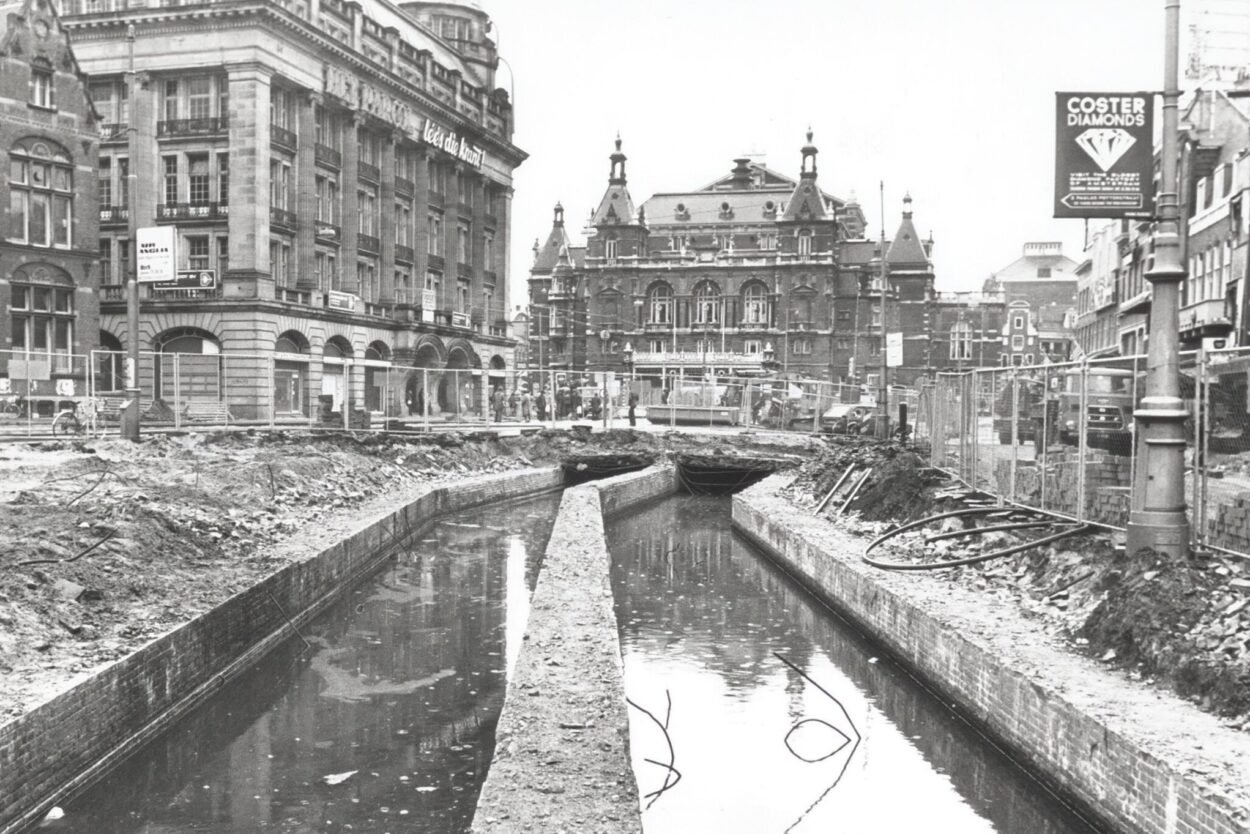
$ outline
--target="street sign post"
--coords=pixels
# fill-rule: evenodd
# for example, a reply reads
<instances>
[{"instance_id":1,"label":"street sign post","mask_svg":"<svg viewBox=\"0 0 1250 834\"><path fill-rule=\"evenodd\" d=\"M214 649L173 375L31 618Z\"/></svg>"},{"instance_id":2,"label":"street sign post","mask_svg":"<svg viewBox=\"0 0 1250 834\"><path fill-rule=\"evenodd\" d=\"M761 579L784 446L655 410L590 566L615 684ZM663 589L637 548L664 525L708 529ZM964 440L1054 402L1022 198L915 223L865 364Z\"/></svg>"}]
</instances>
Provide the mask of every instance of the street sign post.
<instances>
[{"instance_id":1,"label":"street sign post","mask_svg":"<svg viewBox=\"0 0 1250 834\"><path fill-rule=\"evenodd\" d=\"M1054 216L1058 218L1148 218L1154 215L1153 148L1153 96L1148 93L1061 93L1057 95Z\"/></svg>"},{"instance_id":2,"label":"street sign post","mask_svg":"<svg viewBox=\"0 0 1250 834\"><path fill-rule=\"evenodd\" d=\"M187 290L197 290L214 289L217 285L216 274L214 270L178 270L174 279L169 281L152 282L152 291Z\"/></svg>"},{"instance_id":3,"label":"street sign post","mask_svg":"<svg viewBox=\"0 0 1250 834\"><path fill-rule=\"evenodd\" d=\"M139 283L175 281L177 277L177 229L172 226L136 228L136 279Z\"/></svg>"}]
</instances>

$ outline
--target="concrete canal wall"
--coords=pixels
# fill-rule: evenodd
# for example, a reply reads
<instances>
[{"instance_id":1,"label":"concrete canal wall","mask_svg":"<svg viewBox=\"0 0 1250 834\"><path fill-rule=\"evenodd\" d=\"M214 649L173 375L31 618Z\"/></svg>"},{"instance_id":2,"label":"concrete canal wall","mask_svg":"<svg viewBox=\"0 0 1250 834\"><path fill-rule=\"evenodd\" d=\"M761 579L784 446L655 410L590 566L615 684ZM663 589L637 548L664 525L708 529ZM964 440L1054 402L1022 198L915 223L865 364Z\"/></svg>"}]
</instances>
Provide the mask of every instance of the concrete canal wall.
<instances>
[{"instance_id":1,"label":"concrete canal wall","mask_svg":"<svg viewBox=\"0 0 1250 834\"><path fill-rule=\"evenodd\" d=\"M928 573L890 573L860 562L864 542L833 529L826 521L800 512L775 492L785 479L775 476L734 497L733 523L783 568L868 633L943 696L1051 782L1118 830L1135 834L1245 834L1250 831L1250 735L1223 727L1216 718L1171 695L1128 684L1120 675L1053 645L1013 610L987 605L987 598Z\"/></svg>"},{"instance_id":2,"label":"concrete canal wall","mask_svg":"<svg viewBox=\"0 0 1250 834\"><path fill-rule=\"evenodd\" d=\"M287 565L249 589L144 646L141 650L104 668L21 717L0 727L0 834L15 831L41 817L49 806L90 783L294 633L292 625L308 620L361 579L379 568L404 540L422 530L441 515L561 486L562 474L557 468L508 473L472 478L448 487L427 488L368 518L331 545L313 531L307 536L309 556Z\"/></svg>"},{"instance_id":3,"label":"concrete canal wall","mask_svg":"<svg viewBox=\"0 0 1250 834\"><path fill-rule=\"evenodd\" d=\"M529 831L622 834L642 831L637 784L631 765L622 662L609 573L611 561L605 537L603 516L676 490L675 470L661 467L568 489L563 497L533 597L524 643L512 674L497 732L496 751L476 809L472 830L476 834Z\"/></svg>"}]
</instances>

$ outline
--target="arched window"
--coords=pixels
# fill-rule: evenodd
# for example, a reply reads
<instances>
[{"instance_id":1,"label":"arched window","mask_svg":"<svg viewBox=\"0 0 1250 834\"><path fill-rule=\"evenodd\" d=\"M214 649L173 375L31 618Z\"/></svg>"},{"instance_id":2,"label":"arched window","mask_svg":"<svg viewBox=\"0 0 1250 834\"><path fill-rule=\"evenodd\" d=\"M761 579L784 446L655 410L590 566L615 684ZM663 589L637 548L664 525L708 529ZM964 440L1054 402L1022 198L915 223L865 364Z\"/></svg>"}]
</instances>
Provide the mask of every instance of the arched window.
<instances>
[{"instance_id":1,"label":"arched window","mask_svg":"<svg viewBox=\"0 0 1250 834\"><path fill-rule=\"evenodd\" d=\"M19 140L10 149L9 181L10 199L9 224L6 234L8 240L34 246L70 248L72 244L73 194L73 160L63 148L39 138Z\"/></svg>"},{"instance_id":2,"label":"arched window","mask_svg":"<svg viewBox=\"0 0 1250 834\"><path fill-rule=\"evenodd\" d=\"M69 365L69 355L73 352L75 317L73 281L68 274L55 267L43 265L24 265L15 270L12 277L10 309L11 313L10 329L13 351L43 354L57 358L58 368Z\"/></svg>"},{"instance_id":3,"label":"arched window","mask_svg":"<svg viewBox=\"0 0 1250 834\"><path fill-rule=\"evenodd\" d=\"M719 312L720 306L719 290L716 285L709 281L699 282L694 289L694 322L701 324L715 324L719 322L720 318Z\"/></svg>"},{"instance_id":4,"label":"arched window","mask_svg":"<svg viewBox=\"0 0 1250 834\"><path fill-rule=\"evenodd\" d=\"M673 320L673 298L671 288L666 284L657 284L648 291L648 313L647 324L671 324Z\"/></svg>"},{"instance_id":5,"label":"arched window","mask_svg":"<svg viewBox=\"0 0 1250 834\"><path fill-rule=\"evenodd\" d=\"M798 234L797 244L799 257L809 257L812 253L812 232L808 229L802 229Z\"/></svg>"},{"instance_id":6,"label":"arched window","mask_svg":"<svg viewBox=\"0 0 1250 834\"><path fill-rule=\"evenodd\" d=\"M605 241L604 247L605 257L607 261L611 262L616 260L618 253L618 240L616 234L609 234Z\"/></svg>"},{"instance_id":7,"label":"arched window","mask_svg":"<svg viewBox=\"0 0 1250 834\"><path fill-rule=\"evenodd\" d=\"M769 320L769 308L767 291L764 285L757 283L747 284L743 291L743 324L766 325Z\"/></svg>"}]
</instances>

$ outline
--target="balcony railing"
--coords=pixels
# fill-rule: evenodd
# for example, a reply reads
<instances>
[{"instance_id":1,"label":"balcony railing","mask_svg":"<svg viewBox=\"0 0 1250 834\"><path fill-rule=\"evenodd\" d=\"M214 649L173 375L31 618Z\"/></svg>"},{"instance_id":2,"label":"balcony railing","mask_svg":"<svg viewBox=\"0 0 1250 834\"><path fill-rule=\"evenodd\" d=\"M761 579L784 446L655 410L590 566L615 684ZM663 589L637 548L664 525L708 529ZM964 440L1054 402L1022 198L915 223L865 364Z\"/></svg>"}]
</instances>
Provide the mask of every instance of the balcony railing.
<instances>
[{"instance_id":1,"label":"balcony railing","mask_svg":"<svg viewBox=\"0 0 1250 834\"><path fill-rule=\"evenodd\" d=\"M415 183L409 179L397 176L395 179L395 189L398 194L412 196L415 192Z\"/></svg>"},{"instance_id":2,"label":"balcony railing","mask_svg":"<svg viewBox=\"0 0 1250 834\"><path fill-rule=\"evenodd\" d=\"M380 171L378 166L369 163L363 162L358 162L358 170L357 174L358 178L370 181L376 183L380 182Z\"/></svg>"},{"instance_id":3,"label":"balcony railing","mask_svg":"<svg viewBox=\"0 0 1250 834\"><path fill-rule=\"evenodd\" d=\"M212 135L226 132L229 118L221 116L207 117L157 121L157 138Z\"/></svg>"},{"instance_id":4,"label":"balcony railing","mask_svg":"<svg viewBox=\"0 0 1250 834\"><path fill-rule=\"evenodd\" d=\"M128 123L106 123L100 125L100 142L107 142L125 140L128 127Z\"/></svg>"},{"instance_id":5,"label":"balcony railing","mask_svg":"<svg viewBox=\"0 0 1250 834\"><path fill-rule=\"evenodd\" d=\"M314 157L316 162L336 168L340 168L342 164L342 155L339 151L319 143L314 146Z\"/></svg>"},{"instance_id":6,"label":"balcony railing","mask_svg":"<svg viewBox=\"0 0 1250 834\"><path fill-rule=\"evenodd\" d=\"M321 221L316 221L314 228L316 239L337 244L341 242L341 230L339 226Z\"/></svg>"},{"instance_id":7,"label":"balcony railing","mask_svg":"<svg viewBox=\"0 0 1250 834\"><path fill-rule=\"evenodd\" d=\"M395 260L405 262L410 264L415 262L415 253L413 247L400 244L395 245Z\"/></svg>"},{"instance_id":8,"label":"balcony railing","mask_svg":"<svg viewBox=\"0 0 1250 834\"><path fill-rule=\"evenodd\" d=\"M165 203L157 205L157 220L208 220L228 217L228 205L221 203L209 203Z\"/></svg>"},{"instance_id":9,"label":"balcony railing","mask_svg":"<svg viewBox=\"0 0 1250 834\"><path fill-rule=\"evenodd\" d=\"M375 236L359 233L357 237L357 246L358 250L376 254L380 252L380 240Z\"/></svg>"},{"instance_id":10,"label":"balcony railing","mask_svg":"<svg viewBox=\"0 0 1250 834\"><path fill-rule=\"evenodd\" d=\"M124 284L102 284L99 288L99 298L101 302L126 302L126 288Z\"/></svg>"},{"instance_id":11,"label":"balcony railing","mask_svg":"<svg viewBox=\"0 0 1250 834\"><path fill-rule=\"evenodd\" d=\"M287 287L275 286L275 299L281 302L308 306L312 304L312 293L308 290L291 289Z\"/></svg>"},{"instance_id":12,"label":"balcony railing","mask_svg":"<svg viewBox=\"0 0 1250 834\"><path fill-rule=\"evenodd\" d=\"M129 209L125 206L101 206L99 210L99 222L102 224L109 224L124 223L128 222L129 216Z\"/></svg>"},{"instance_id":13,"label":"balcony railing","mask_svg":"<svg viewBox=\"0 0 1250 834\"><path fill-rule=\"evenodd\" d=\"M223 294L221 285L209 288L191 288L167 290L156 289L150 284L140 284L143 289L142 298L151 301L176 301L196 299L211 299L222 298Z\"/></svg>"},{"instance_id":14,"label":"balcony railing","mask_svg":"<svg viewBox=\"0 0 1250 834\"><path fill-rule=\"evenodd\" d=\"M274 124L270 124L271 138L271 144L275 144L293 151L297 149L298 145L298 141L297 134L293 131Z\"/></svg>"},{"instance_id":15,"label":"balcony railing","mask_svg":"<svg viewBox=\"0 0 1250 834\"><path fill-rule=\"evenodd\" d=\"M388 318L392 316L393 307L386 304L374 302L364 302L364 311L366 315Z\"/></svg>"},{"instance_id":16,"label":"balcony railing","mask_svg":"<svg viewBox=\"0 0 1250 834\"><path fill-rule=\"evenodd\" d=\"M270 211L270 222L272 226L278 226L294 230L297 225L296 213L288 210L271 206Z\"/></svg>"},{"instance_id":17,"label":"balcony railing","mask_svg":"<svg viewBox=\"0 0 1250 834\"><path fill-rule=\"evenodd\" d=\"M665 364L682 365L706 365L759 367L762 358L760 354L751 354L715 351L682 351L648 352L639 351L634 354L634 365L661 365Z\"/></svg>"}]
</instances>

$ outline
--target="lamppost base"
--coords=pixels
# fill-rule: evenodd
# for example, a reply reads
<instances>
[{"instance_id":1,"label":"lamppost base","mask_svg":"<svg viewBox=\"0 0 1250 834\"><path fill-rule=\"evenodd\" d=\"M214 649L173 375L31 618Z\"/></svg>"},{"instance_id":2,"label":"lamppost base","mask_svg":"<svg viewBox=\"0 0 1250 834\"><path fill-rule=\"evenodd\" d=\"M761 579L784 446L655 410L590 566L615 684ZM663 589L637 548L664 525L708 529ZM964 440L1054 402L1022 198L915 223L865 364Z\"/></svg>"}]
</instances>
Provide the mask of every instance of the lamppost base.
<instances>
[{"instance_id":1,"label":"lamppost base","mask_svg":"<svg viewBox=\"0 0 1250 834\"><path fill-rule=\"evenodd\" d=\"M1189 556L1189 539L1190 529L1185 510L1177 511L1144 511L1132 513L1126 529L1126 553L1133 558L1142 550L1151 550L1164 556L1183 559Z\"/></svg>"},{"instance_id":2,"label":"lamppost base","mask_svg":"<svg viewBox=\"0 0 1250 834\"><path fill-rule=\"evenodd\" d=\"M121 411L119 415L120 429L120 434L123 439L138 441L140 437L140 407L139 400L141 392L137 389L126 389L125 407Z\"/></svg>"}]
</instances>

